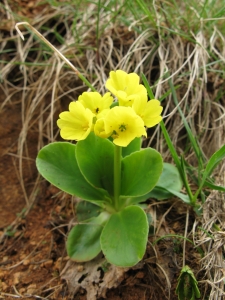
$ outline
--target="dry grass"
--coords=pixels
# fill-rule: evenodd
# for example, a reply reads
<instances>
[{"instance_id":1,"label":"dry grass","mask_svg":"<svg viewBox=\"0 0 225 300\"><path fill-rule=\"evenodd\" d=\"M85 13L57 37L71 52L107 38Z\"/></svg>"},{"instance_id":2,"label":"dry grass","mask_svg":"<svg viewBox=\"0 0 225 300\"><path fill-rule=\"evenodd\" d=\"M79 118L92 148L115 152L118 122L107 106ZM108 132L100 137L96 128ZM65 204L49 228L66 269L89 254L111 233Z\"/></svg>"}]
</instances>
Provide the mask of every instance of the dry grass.
<instances>
[{"instance_id":1,"label":"dry grass","mask_svg":"<svg viewBox=\"0 0 225 300\"><path fill-rule=\"evenodd\" d=\"M102 12L99 27L105 29L96 37L96 27L97 17L95 13L97 7L93 4L88 6L85 12L77 19L76 30L79 34L79 41L72 28L73 15L67 7L53 8L46 6L42 12L33 18L32 25L38 30L58 48L93 85L101 93L105 92L104 84L110 70L121 69L130 72L144 73L153 87L157 99L169 90L168 79L164 76L168 70L174 86L178 86L177 93L179 104L189 124L201 147L203 155L207 158L224 144L225 136L225 120L224 71L221 67L225 56L225 39L216 26L210 38L206 33L201 25L197 34L193 34L192 39L196 42L184 40L180 35L162 33L162 28L149 28L138 34L132 25L128 28L116 22L112 23L109 14ZM58 130L56 126L56 120L60 111L67 108L69 102L77 98L80 93L87 89L82 81L55 55L30 33L26 32L26 42L22 41L17 33L12 28L5 30L1 38L0 50L13 49L10 55L2 54L2 60L7 60L8 64L2 63L1 68L1 92L5 94L5 99L1 106L2 113L15 98L20 99L22 126L18 137L17 168L27 207L30 208L35 201L40 180L38 175L32 190L28 192L25 185L23 170L24 160L30 159L29 149L27 145L27 137L30 131L38 135L37 151L44 145L59 139ZM211 192L203 206L203 217L196 219L192 230L183 234L189 238L194 239L196 246L201 246L207 255L201 260L199 272L205 275L201 283L205 288L205 298L210 289L209 299L222 299L225 295L224 291L225 267L224 263L225 241L224 233L225 227L225 196L217 192ZM187 147L187 138L183 123L170 94L163 102L164 108L164 120L172 140L179 154L185 153L186 160L194 165L198 164L193 151ZM148 144L160 151L166 161L171 161L171 156L158 126L150 135ZM218 171L217 183L224 185L224 163ZM7 13L3 11L5 20L15 24L15 20L9 8ZM62 30L64 43L60 44L57 40L53 30ZM136 22L130 17L130 23L136 26ZM220 230L214 229L214 223L219 226ZM50 27L47 31L43 31L43 26ZM8 155L14 155L9 151ZM160 232L159 226L156 232ZM158 19L158 23L163 21Z\"/></svg>"}]
</instances>

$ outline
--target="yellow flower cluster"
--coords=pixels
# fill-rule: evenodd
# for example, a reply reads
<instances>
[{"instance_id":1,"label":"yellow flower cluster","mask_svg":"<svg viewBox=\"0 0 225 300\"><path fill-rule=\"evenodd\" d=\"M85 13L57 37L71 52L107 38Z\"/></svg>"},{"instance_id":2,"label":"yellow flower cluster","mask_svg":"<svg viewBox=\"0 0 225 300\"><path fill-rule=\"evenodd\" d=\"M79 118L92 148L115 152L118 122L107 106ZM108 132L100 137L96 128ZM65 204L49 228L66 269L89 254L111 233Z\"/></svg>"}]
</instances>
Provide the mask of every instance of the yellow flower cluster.
<instances>
[{"instance_id":1,"label":"yellow flower cluster","mask_svg":"<svg viewBox=\"0 0 225 300\"><path fill-rule=\"evenodd\" d=\"M146 131L145 127L152 127L159 123L162 119L161 114L163 109L158 100L152 100L148 101L147 92L146 88L139 83L140 79L138 75L134 73L128 74L122 70L110 71L110 76L105 85L108 90L118 99L118 105L113 105L112 109L113 98L109 92L102 96L97 92L85 92L79 97L77 101L69 103L69 111L63 112L59 115L59 119L57 120L57 124L60 129L60 134L63 139L76 140L84 140L92 130L98 136L104 138L112 137L115 144L119 146L126 147L135 137L146 136Z\"/></svg>"}]
</instances>

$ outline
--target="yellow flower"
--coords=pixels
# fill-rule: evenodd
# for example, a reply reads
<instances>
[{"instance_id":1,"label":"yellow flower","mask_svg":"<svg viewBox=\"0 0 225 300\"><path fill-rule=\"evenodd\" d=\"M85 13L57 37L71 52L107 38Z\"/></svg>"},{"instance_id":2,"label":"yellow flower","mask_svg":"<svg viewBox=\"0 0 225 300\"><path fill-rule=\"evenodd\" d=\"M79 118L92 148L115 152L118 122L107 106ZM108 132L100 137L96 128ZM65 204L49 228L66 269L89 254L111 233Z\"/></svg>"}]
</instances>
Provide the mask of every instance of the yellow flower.
<instances>
[{"instance_id":1,"label":"yellow flower","mask_svg":"<svg viewBox=\"0 0 225 300\"><path fill-rule=\"evenodd\" d=\"M104 121L105 125L105 130L106 134L110 134L113 139L113 143L119 146L126 147L135 137L139 137L143 135L146 136L146 132L143 121L134 111L131 107L116 106L110 110L105 117Z\"/></svg>"},{"instance_id":2,"label":"yellow flower","mask_svg":"<svg viewBox=\"0 0 225 300\"><path fill-rule=\"evenodd\" d=\"M110 135L110 133L106 133L105 128L105 117L110 110L111 109L104 109L103 111L99 113L97 117L99 119L94 120L94 131L95 135L100 137L103 138L108 138Z\"/></svg>"},{"instance_id":3,"label":"yellow flower","mask_svg":"<svg viewBox=\"0 0 225 300\"><path fill-rule=\"evenodd\" d=\"M90 109L94 115L98 118L98 114L99 114L104 110L109 109L113 101L113 97L111 96L109 92L108 92L102 96L97 92L84 92L80 97L79 95L78 101L86 108Z\"/></svg>"},{"instance_id":4,"label":"yellow flower","mask_svg":"<svg viewBox=\"0 0 225 300\"><path fill-rule=\"evenodd\" d=\"M131 106L136 98L140 95L147 95L147 91L145 87L139 83L140 78L139 77L136 73L132 73L128 74L125 72L121 70L116 70L118 71L112 71L111 70L109 79L107 80L105 85L108 90L117 97L120 106Z\"/></svg>"},{"instance_id":5,"label":"yellow flower","mask_svg":"<svg viewBox=\"0 0 225 300\"><path fill-rule=\"evenodd\" d=\"M110 131L109 133L106 133L105 128L105 122L104 118L100 118L102 119L98 119L95 124L94 127L94 131L95 135L100 137L103 138L107 138L111 135Z\"/></svg>"},{"instance_id":6,"label":"yellow flower","mask_svg":"<svg viewBox=\"0 0 225 300\"><path fill-rule=\"evenodd\" d=\"M145 126L150 128L151 127L152 127L159 123L162 119L161 113L162 113L163 108L160 104L160 101L153 99L149 101L147 101L147 95L145 96L141 96L136 99L133 104L132 107L136 113L136 114L140 116L144 122Z\"/></svg>"},{"instance_id":7,"label":"yellow flower","mask_svg":"<svg viewBox=\"0 0 225 300\"><path fill-rule=\"evenodd\" d=\"M92 129L93 125L92 126L94 114L92 113L90 109L86 108L78 101L74 102L69 103L69 111L62 112L59 116L60 119L57 120L57 124L60 129L60 134L63 139L76 140L83 140L88 136Z\"/></svg>"}]
</instances>

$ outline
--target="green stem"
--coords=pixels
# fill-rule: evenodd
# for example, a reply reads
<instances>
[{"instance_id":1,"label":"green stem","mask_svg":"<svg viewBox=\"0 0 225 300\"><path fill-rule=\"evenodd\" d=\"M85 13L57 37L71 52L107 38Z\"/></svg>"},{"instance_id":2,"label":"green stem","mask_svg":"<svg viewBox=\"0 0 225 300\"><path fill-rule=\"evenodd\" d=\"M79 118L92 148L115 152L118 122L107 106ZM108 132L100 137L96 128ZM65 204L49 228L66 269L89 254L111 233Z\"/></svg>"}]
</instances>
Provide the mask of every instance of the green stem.
<instances>
[{"instance_id":1,"label":"green stem","mask_svg":"<svg viewBox=\"0 0 225 300\"><path fill-rule=\"evenodd\" d=\"M119 210L119 201L121 186L121 161L122 147L115 145L114 156L114 206L117 211Z\"/></svg>"},{"instance_id":2,"label":"green stem","mask_svg":"<svg viewBox=\"0 0 225 300\"><path fill-rule=\"evenodd\" d=\"M96 90L91 84L81 73L77 73L78 77L90 88L94 93Z\"/></svg>"}]
</instances>

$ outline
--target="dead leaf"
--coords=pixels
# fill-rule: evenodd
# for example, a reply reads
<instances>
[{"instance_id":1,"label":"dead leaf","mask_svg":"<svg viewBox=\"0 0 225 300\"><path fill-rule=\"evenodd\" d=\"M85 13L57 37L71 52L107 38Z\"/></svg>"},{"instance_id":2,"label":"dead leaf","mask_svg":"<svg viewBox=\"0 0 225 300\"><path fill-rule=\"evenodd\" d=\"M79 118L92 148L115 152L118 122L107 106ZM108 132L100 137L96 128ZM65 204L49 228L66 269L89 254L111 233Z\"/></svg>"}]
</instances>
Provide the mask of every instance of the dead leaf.
<instances>
[{"instance_id":1,"label":"dead leaf","mask_svg":"<svg viewBox=\"0 0 225 300\"><path fill-rule=\"evenodd\" d=\"M106 290L117 287L121 283L124 278L124 274L130 269L128 268L122 268L111 265L108 266L107 270L103 271L104 265L106 262L105 258L100 255L95 259L84 263L77 263L72 261L68 261L65 267L61 273L61 278L66 280L68 284L70 292L75 295L81 287L87 291L87 300L95 300L100 297L106 298ZM83 268L80 268L82 264Z\"/></svg>"}]
</instances>

